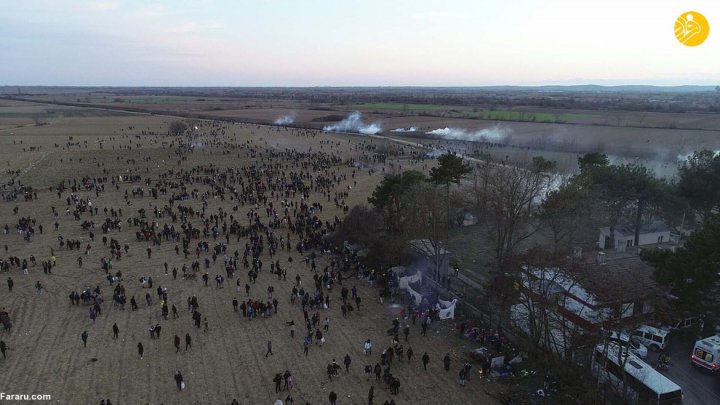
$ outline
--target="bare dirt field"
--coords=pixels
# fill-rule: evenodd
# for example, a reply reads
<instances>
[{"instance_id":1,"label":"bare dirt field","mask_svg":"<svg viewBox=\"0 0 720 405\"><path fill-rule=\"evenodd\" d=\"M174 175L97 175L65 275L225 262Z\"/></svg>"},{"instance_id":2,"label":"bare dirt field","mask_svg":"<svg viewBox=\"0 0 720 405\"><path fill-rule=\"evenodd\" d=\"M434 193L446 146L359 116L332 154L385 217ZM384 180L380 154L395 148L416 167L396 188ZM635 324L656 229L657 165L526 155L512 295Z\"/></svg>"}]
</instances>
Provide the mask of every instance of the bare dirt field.
<instances>
[{"instance_id":1,"label":"bare dirt field","mask_svg":"<svg viewBox=\"0 0 720 405\"><path fill-rule=\"evenodd\" d=\"M458 338L452 320L433 324L426 338L420 336L420 325L412 325L408 344L416 352L413 361L392 365L392 373L401 379L400 395L390 395L390 391L363 374L364 365L378 363L380 351L391 344L386 332L401 306L379 302L377 291L364 280L345 280L344 285L358 287L363 306L345 318L341 317L339 286L332 287L330 308L319 313L331 320L324 347L313 345L305 357L302 345L303 316L298 303L290 304L290 292L297 273L306 287L312 285L312 271L303 264L297 251L279 253L275 258L286 264L289 254L296 258L285 282L268 273L270 258L266 250L261 259L266 263L255 284L251 284L250 298L267 299L267 286L273 286L279 302L278 315L249 321L233 311L232 298L247 299L244 290L236 292L234 279L227 279L224 288L215 288L214 275L225 274L222 257L207 270L211 280L206 288L199 277L191 282L164 273L164 262L171 268L191 265L195 255L185 258L174 250L175 242L163 240L160 246L134 238L137 227L128 226L127 218L138 217L141 207L162 227L172 219L152 217L153 208L167 206L169 195L129 197L130 206L124 200L125 191L148 186L143 182L120 182L117 189L108 182L100 194L82 189L74 193L80 199L90 198L99 215L82 214L80 221L67 214L69 189L60 196L49 188L74 179L136 175L155 181L167 171L211 166L240 168L265 161L269 150L323 151L347 158L359 158L371 141L366 138L318 133L313 136L298 136L291 130L245 125L224 125L224 135L208 136L208 127L200 128L194 151L181 161L176 153L178 138L147 133L165 133L170 117L129 116L55 117L46 125L32 125L32 121L9 121L0 117L0 184L14 178L16 182L1 191L6 195L21 183L35 188L36 200L0 201L0 227L9 226L8 234L0 233L0 258L37 259L27 275L14 265L2 277L0 305L8 311L14 327L0 334L10 349L5 359L0 359L0 392L23 394L51 394L53 404L97 404L108 397L115 404L230 404L234 397L242 404L273 404L276 399L285 399L287 392L275 393L272 377L289 369L296 385L290 393L297 403L326 404L330 390L338 393L338 404L366 404L368 389L375 385L375 404L393 398L397 404L485 404L494 402L483 391L491 387L473 375L465 388L457 385L457 373L471 346ZM129 253L113 263L112 272L122 271L127 297L135 296L140 306L136 312L111 305L112 290L99 263L111 253L101 241L103 236L129 245ZM329 170L346 177L335 189L349 192L348 205L364 202L380 178L381 164L374 175L360 169L352 180L352 167L337 165ZM88 315L89 305L71 306L68 293L98 286L106 300L94 326ZM207 216L222 209L243 219L252 207L247 204L232 212L233 201L210 197L206 208ZM168 289L169 303L178 307L180 319L162 319L155 289L158 285ZM45 228L28 243L14 229L20 217L30 217ZM352 358L351 371L329 381L324 368L334 357L340 363L347 353ZM197 295L201 314L208 319L209 331L195 328L186 304L187 297ZM343 212L319 193L310 193L308 200L325 206L319 217L330 222ZM105 220L105 209L122 209L121 231L112 228L106 235L98 226ZM173 335L183 338L187 332L193 337L192 349L175 354ZM82 250L60 248L57 236L81 241ZM48 276L39 264L50 259L53 248L58 264ZM242 251L247 239L231 237L227 252ZM179 368L188 387L178 392L172 375ZM86 220L95 222L95 242L79 226ZM370 338L375 344L372 358L362 355L362 343ZM148 328L157 323L163 327L160 339L150 339ZM153 276L153 289L143 289L138 281L141 276ZM211 190L209 185L196 182L188 186L201 194ZM448 352L453 360L449 373L443 370L441 359ZM201 199L188 199L181 204L202 210ZM286 322L293 319L298 326L295 338L291 338ZM249 280L241 265L236 275L243 286ZM419 359L427 351L431 359L425 372ZM300 170L293 161L281 161L287 171ZM274 354L265 359L266 341L272 340ZM321 255L317 268L327 267L330 257ZM9 276L16 282L11 293L4 283ZM82 347L81 332L89 331L87 347ZM119 339L113 340L112 324L119 325ZM149 292L155 301L149 307L145 302L145 292ZM138 341L145 346L142 360L137 353ZM86 243L92 246L90 255L83 255ZM4 108L18 109L23 106L3 104ZM40 294L35 287L38 280L44 288ZM201 264L209 253L200 254ZM204 239L213 247L212 237ZM152 248L151 260L145 251Z\"/></svg>"}]
</instances>

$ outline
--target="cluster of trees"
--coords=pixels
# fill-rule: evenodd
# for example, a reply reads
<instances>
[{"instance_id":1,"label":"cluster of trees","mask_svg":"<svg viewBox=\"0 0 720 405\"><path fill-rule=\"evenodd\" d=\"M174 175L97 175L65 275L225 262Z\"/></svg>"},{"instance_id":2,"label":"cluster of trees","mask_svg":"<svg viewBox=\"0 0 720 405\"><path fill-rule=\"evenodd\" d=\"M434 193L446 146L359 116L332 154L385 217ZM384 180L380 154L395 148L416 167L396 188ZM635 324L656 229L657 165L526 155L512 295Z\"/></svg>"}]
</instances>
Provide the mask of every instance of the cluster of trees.
<instances>
[{"instance_id":1,"label":"cluster of trees","mask_svg":"<svg viewBox=\"0 0 720 405\"><path fill-rule=\"evenodd\" d=\"M415 239L424 244L427 251L434 252L434 277L440 282L439 268L441 261L442 246L447 243L449 229L453 226L456 203L455 198L451 191L453 185L459 184L472 170L469 164L456 155L447 153L439 158L438 165L430 170L429 177L419 171L409 170L399 174L386 176L368 200L382 216L388 239L402 242Z\"/></svg>"},{"instance_id":2,"label":"cluster of trees","mask_svg":"<svg viewBox=\"0 0 720 405\"><path fill-rule=\"evenodd\" d=\"M548 346L572 350L575 338L582 338L575 325L558 316L555 310L563 301L522 298L518 286L528 280L532 269L559 269L551 275L546 274L537 294L550 298L556 293L553 289L561 279L572 284L583 283L582 274L567 266L567 255L577 246L595 246L599 227L632 224L636 246L642 225L660 219L673 226L696 229L676 251L645 251L642 257L656 269L656 278L661 285L670 287L677 300L671 302L679 312L706 315L720 304L718 282L720 264L720 154L703 151L693 154L680 168L675 180L659 178L648 168L633 164L613 164L603 153L589 153L578 158L579 171L572 176L561 177L554 174L556 163L537 156L523 166L483 163L471 165L452 154L443 155L428 176L418 171L410 170L384 177L368 200L373 207L355 207L342 227L357 240L378 249L379 266L398 263L405 241L412 239L425 239L433 249L447 244L449 232L464 211L473 213L486 231L486 240L477 241L492 246L495 260L488 263L492 272L484 296L491 316L504 324L511 319L509 308L513 305L522 307L527 319L528 350L545 362L566 361L547 353ZM550 329L562 331L570 340L558 341L558 334L550 333ZM658 300L656 309L665 304Z\"/></svg>"},{"instance_id":3,"label":"cluster of trees","mask_svg":"<svg viewBox=\"0 0 720 405\"><path fill-rule=\"evenodd\" d=\"M635 164L613 164L603 153L589 153L578 158L579 172L566 178L554 175L555 163L538 156L522 167L490 163L471 165L456 155L444 154L427 176L419 171L410 170L384 178L368 200L374 209L366 207L359 211L355 228L372 227L359 240L369 246L393 246L395 254L406 240L425 240L429 251L435 251L439 262L440 247L447 243L450 229L462 221L462 213L473 213L486 231L487 240L477 242L490 244L494 253L494 260L489 265L494 274L512 273L517 264L517 257L533 247L543 249L552 254L567 255L577 246L596 246L598 228L609 225L613 229L622 224L630 224L634 229L635 246L638 242L642 225L661 219L671 226L695 227L699 224L706 224L690 237L684 247L676 252L647 253L646 258L657 270L657 279L661 284L672 287L678 298L678 308L683 311L701 311L713 304L715 279L720 271L720 261L710 254L716 227L720 235L720 220L715 218L720 208L720 155L709 151L694 152L680 168L676 180L657 178L649 168ZM379 254L394 263L400 258L396 255ZM493 277L492 283L501 282Z\"/></svg>"}]
</instances>

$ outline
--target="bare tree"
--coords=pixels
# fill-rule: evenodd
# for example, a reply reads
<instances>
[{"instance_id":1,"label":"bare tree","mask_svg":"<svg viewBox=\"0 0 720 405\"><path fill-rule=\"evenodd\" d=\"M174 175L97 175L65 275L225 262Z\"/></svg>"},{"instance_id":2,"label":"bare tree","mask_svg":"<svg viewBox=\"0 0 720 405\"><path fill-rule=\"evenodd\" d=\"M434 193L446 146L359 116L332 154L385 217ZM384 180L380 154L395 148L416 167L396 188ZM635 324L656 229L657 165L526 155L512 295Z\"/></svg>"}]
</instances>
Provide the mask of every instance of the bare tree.
<instances>
[{"instance_id":1,"label":"bare tree","mask_svg":"<svg viewBox=\"0 0 720 405\"><path fill-rule=\"evenodd\" d=\"M498 268L502 267L504 258L515 250L519 244L537 232L539 226L533 214L547 191L552 179L550 175L514 166L487 165L480 171L482 187L480 191L483 194L478 197L485 205L488 230L495 249Z\"/></svg>"},{"instance_id":2,"label":"bare tree","mask_svg":"<svg viewBox=\"0 0 720 405\"><path fill-rule=\"evenodd\" d=\"M404 230L406 238L415 240L423 251L431 257L434 265L433 276L436 281L442 282L440 271L447 241L450 222L447 217L446 198L440 186L429 183L419 183L412 187L404 196L407 208Z\"/></svg>"}]
</instances>

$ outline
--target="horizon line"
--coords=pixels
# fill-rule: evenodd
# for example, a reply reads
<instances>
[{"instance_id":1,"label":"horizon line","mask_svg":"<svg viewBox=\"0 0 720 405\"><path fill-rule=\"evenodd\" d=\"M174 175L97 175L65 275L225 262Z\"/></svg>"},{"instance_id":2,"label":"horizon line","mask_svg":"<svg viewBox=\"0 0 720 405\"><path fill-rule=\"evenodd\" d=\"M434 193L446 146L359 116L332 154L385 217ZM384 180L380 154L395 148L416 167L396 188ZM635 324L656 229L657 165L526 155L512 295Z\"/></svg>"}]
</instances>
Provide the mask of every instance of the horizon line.
<instances>
[{"instance_id":1,"label":"horizon line","mask_svg":"<svg viewBox=\"0 0 720 405\"><path fill-rule=\"evenodd\" d=\"M444 88L448 89L467 88L499 88L504 87L527 88L558 87L598 87L602 88L625 87L653 87L662 88L685 87L720 87L720 84L649 84L643 83L621 84L609 84L580 83L576 84L502 84L480 85L111 85L70 85L64 84L60 85L50 84L1 84L0 88L6 88L11 87L16 88L20 87L31 88L43 87L62 88L216 88L295 88L299 89L316 88Z\"/></svg>"}]
</instances>

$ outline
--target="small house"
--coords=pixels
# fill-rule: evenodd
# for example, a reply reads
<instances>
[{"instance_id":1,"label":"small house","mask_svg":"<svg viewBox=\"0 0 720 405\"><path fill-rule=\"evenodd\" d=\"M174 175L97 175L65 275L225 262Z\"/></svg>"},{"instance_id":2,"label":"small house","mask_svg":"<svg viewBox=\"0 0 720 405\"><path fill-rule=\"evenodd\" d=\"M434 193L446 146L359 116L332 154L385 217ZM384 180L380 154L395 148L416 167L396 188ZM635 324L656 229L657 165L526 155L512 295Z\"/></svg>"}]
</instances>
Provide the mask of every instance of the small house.
<instances>
[{"instance_id":1,"label":"small house","mask_svg":"<svg viewBox=\"0 0 720 405\"><path fill-rule=\"evenodd\" d=\"M621 224L623 225L612 226L601 228L598 239L598 247L603 250L613 250L622 252L630 248L635 247L635 226L628 224ZM639 235L639 240L637 246L655 245L659 246L665 244L677 245L678 241L678 236L673 233L670 227L661 221L655 221L651 223L641 225Z\"/></svg>"}]
</instances>

